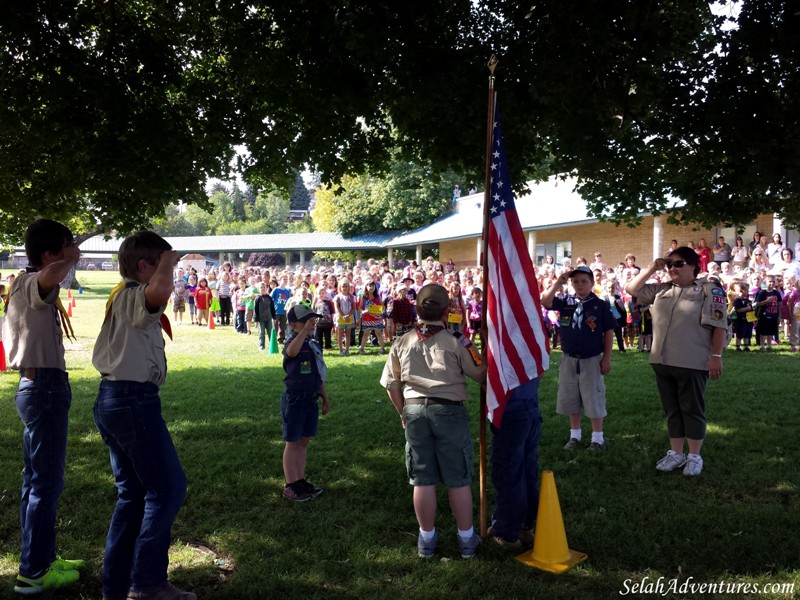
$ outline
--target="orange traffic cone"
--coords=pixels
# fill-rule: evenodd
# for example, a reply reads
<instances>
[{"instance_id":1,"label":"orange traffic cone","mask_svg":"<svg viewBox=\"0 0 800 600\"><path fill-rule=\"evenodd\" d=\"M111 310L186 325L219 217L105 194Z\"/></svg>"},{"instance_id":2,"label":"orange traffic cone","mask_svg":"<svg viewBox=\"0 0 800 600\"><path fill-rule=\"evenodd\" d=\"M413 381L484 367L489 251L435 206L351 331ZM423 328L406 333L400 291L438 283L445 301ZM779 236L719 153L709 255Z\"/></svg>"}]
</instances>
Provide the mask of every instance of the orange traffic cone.
<instances>
[{"instance_id":1,"label":"orange traffic cone","mask_svg":"<svg viewBox=\"0 0 800 600\"><path fill-rule=\"evenodd\" d=\"M67 316L70 318L72 318L73 314L72 313L72 304L73 303L69 302L67 304Z\"/></svg>"},{"instance_id":2,"label":"orange traffic cone","mask_svg":"<svg viewBox=\"0 0 800 600\"><path fill-rule=\"evenodd\" d=\"M5 351L2 340L0 340L0 371L5 372L7 369L7 367Z\"/></svg>"},{"instance_id":3,"label":"orange traffic cone","mask_svg":"<svg viewBox=\"0 0 800 600\"><path fill-rule=\"evenodd\" d=\"M67 295L68 298L72 298L71 289L68 288Z\"/></svg>"},{"instance_id":4,"label":"orange traffic cone","mask_svg":"<svg viewBox=\"0 0 800 600\"><path fill-rule=\"evenodd\" d=\"M534 544L532 550L517 556L517 560L527 565L555 574L562 574L572 567L584 561L588 558L586 554L569 549L568 545L553 473L550 469L542 472L540 495L536 525Z\"/></svg>"},{"instance_id":5,"label":"orange traffic cone","mask_svg":"<svg viewBox=\"0 0 800 600\"><path fill-rule=\"evenodd\" d=\"M76 303L75 296L71 296L71 305L74 309L76 307Z\"/></svg>"},{"instance_id":6,"label":"orange traffic cone","mask_svg":"<svg viewBox=\"0 0 800 600\"><path fill-rule=\"evenodd\" d=\"M208 329L210 330L214 330L215 326L213 312L209 312Z\"/></svg>"}]
</instances>

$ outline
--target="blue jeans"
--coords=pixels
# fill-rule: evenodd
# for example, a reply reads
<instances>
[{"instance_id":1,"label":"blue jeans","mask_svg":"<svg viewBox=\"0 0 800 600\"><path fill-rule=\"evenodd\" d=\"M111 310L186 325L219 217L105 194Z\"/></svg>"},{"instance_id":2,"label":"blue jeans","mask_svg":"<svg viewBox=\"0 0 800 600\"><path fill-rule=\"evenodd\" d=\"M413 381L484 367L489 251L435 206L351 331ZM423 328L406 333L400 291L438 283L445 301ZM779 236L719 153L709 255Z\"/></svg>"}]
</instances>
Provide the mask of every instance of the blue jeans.
<instances>
[{"instance_id":1,"label":"blue jeans","mask_svg":"<svg viewBox=\"0 0 800 600\"><path fill-rule=\"evenodd\" d=\"M34 379L21 377L15 400L18 413L24 425L23 436L24 466L20 508L20 518L22 533L22 547L20 561L20 575L31 578L39 578L55 559L55 524L58 500L64 487L65 459L68 427L68 416L71 404L71 390L66 372L59 369L36 369Z\"/></svg>"},{"instance_id":2,"label":"blue jeans","mask_svg":"<svg viewBox=\"0 0 800 600\"><path fill-rule=\"evenodd\" d=\"M118 493L118 498L107 536L103 569L103 594L110 597L126 595L129 590L149 592L162 587L167 581L168 554L171 538L171 528L186 494L186 478L174 445L161 414L161 403L156 384L127 381L110 381L103 379L94 408L95 423L110 451L111 464Z\"/></svg>"},{"instance_id":3,"label":"blue jeans","mask_svg":"<svg viewBox=\"0 0 800 600\"><path fill-rule=\"evenodd\" d=\"M492 480L495 490L495 507L492 517L493 535L512 542L518 539L521 529L532 529L536 518L539 498L538 475L538 451L542 420L539 409L538 392L538 378L515 389L512 393L502 417L501 429L491 426L493 436L491 457L492 471Z\"/></svg>"}]
</instances>

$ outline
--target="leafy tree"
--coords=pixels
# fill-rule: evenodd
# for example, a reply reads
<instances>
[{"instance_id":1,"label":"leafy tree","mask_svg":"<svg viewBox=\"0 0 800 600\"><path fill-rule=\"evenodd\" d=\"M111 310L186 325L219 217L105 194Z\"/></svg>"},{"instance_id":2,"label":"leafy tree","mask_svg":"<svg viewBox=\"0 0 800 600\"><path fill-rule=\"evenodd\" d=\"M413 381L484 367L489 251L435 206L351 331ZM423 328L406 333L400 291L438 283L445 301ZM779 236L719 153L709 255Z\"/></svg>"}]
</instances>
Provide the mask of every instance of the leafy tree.
<instances>
[{"instance_id":1,"label":"leafy tree","mask_svg":"<svg viewBox=\"0 0 800 600\"><path fill-rule=\"evenodd\" d=\"M231 197L231 205L234 218L238 221L243 221L247 219L247 214L245 208L245 197L238 185L234 185Z\"/></svg>"},{"instance_id":2,"label":"leafy tree","mask_svg":"<svg viewBox=\"0 0 800 600\"><path fill-rule=\"evenodd\" d=\"M305 185L302 175L298 172L296 176L292 193L290 194L291 206L291 210L308 210L311 200L308 190Z\"/></svg>"},{"instance_id":3,"label":"leafy tree","mask_svg":"<svg viewBox=\"0 0 800 600\"><path fill-rule=\"evenodd\" d=\"M257 196L254 207L254 216L264 224L265 230L261 233L283 233L286 229L290 206L289 194L281 190L273 189L261 193Z\"/></svg>"},{"instance_id":4,"label":"leafy tree","mask_svg":"<svg viewBox=\"0 0 800 600\"><path fill-rule=\"evenodd\" d=\"M635 219L640 210L665 210L676 196L687 202L677 217L700 222L744 223L758 213L774 211L790 225L800 225L800 56L796 34L800 20L795 0L739 0L737 15L712 14L708 0L673 2L554 0L526 4L496 0L409 1L394 3L238 0L183 3L62 0L40 0L4 6L0 37L0 234L18 240L26 224L38 214L69 221L77 230L125 233L163 215L166 206L179 201L208 207L204 186L209 177L227 177L235 146L244 145L249 153L238 158L236 170L260 190L274 184L289 185L305 164L335 183L345 174L368 172L375 178L386 172L396 146L407 160L425 159L437 173L473 171L483 163L487 56L500 54L497 85L513 179L522 183L546 163L552 172L575 175L594 212L615 219ZM356 195L366 218L372 219L369 197Z\"/></svg>"},{"instance_id":5,"label":"leafy tree","mask_svg":"<svg viewBox=\"0 0 800 600\"><path fill-rule=\"evenodd\" d=\"M337 192L341 187L338 185L330 185L317 188L315 192L315 207L311 213L312 222L315 231L320 231L327 232L336 230L335 226L336 206L334 201ZM343 183L345 182L347 178L343 178Z\"/></svg>"},{"instance_id":6,"label":"leafy tree","mask_svg":"<svg viewBox=\"0 0 800 600\"><path fill-rule=\"evenodd\" d=\"M310 233L314 231L314 224L312 219L307 215L300 220L288 223L286 229L287 233Z\"/></svg>"},{"instance_id":7,"label":"leafy tree","mask_svg":"<svg viewBox=\"0 0 800 600\"><path fill-rule=\"evenodd\" d=\"M282 253L274 252L255 252L250 254L247 263L248 266L268 267L283 265L285 258Z\"/></svg>"}]
</instances>

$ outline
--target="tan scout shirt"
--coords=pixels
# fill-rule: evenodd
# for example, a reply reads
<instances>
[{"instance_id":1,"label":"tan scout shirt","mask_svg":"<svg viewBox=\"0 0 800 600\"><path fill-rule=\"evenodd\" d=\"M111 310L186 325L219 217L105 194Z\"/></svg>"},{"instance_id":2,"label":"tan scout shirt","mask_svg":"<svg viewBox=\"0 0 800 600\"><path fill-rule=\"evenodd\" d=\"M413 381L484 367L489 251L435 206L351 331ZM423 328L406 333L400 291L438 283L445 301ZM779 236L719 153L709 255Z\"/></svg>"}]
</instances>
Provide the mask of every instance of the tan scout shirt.
<instances>
[{"instance_id":1,"label":"tan scout shirt","mask_svg":"<svg viewBox=\"0 0 800 600\"><path fill-rule=\"evenodd\" d=\"M465 401L467 397L465 375L479 382L485 380L486 370L485 365L476 365L471 354L456 337L444 330L420 342L415 329L396 340L392 347L381 377L381 385L388 390L402 390L404 399L433 397L456 401ZM439 322L430 324L443 325Z\"/></svg>"},{"instance_id":2,"label":"tan scout shirt","mask_svg":"<svg viewBox=\"0 0 800 600\"><path fill-rule=\"evenodd\" d=\"M60 290L57 286L43 299L40 295L38 285L38 273L24 273L18 275L12 287L3 327L3 338L8 358L8 364L11 369L34 368L54 368L66 371L64 354L63 335L60 325L60 317L55 305Z\"/></svg>"},{"instance_id":3,"label":"tan scout shirt","mask_svg":"<svg viewBox=\"0 0 800 600\"><path fill-rule=\"evenodd\" d=\"M165 345L160 320L166 304L153 314L148 311L145 304L145 284L135 287L122 289L113 300L110 313L104 322L94 348L92 360L94 367L108 380L119 381L151 382L160 387L165 380L167 368L164 350Z\"/></svg>"},{"instance_id":4,"label":"tan scout shirt","mask_svg":"<svg viewBox=\"0 0 800 600\"><path fill-rule=\"evenodd\" d=\"M653 364L659 364L699 370L707 370L707 364L712 351L712 337L714 328L727 328L726 301L724 291L716 284L702 280L697 280L683 287L671 283L657 284L645 284L637 295L638 302L642 304L652 304L653 328L653 342L649 362Z\"/></svg>"}]
</instances>

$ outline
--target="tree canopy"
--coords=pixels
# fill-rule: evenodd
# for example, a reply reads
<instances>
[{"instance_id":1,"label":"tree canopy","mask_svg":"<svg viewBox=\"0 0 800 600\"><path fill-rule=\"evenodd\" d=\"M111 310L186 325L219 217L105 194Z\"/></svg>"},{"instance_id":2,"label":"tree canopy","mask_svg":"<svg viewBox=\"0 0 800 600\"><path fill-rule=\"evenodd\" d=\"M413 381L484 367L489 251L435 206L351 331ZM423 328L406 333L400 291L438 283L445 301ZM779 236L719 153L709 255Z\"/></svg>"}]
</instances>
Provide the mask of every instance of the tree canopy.
<instances>
[{"instance_id":1,"label":"tree canopy","mask_svg":"<svg viewBox=\"0 0 800 600\"><path fill-rule=\"evenodd\" d=\"M227 177L237 146L247 148L232 167L260 190L278 182L287 188L305 164L333 183L346 173L385 172L395 149L409 159L422 158L438 171L476 172L484 161L488 57L495 52L500 60L496 82L513 179L519 183L543 171L573 175L594 212L612 219L634 219L641 210L663 211L678 197L686 203L676 217L701 223L743 224L759 213L775 211L788 225L800 225L800 57L799 14L792 0L742 0L725 4L714 14L708 1L566 0L520 3L497 0L409 0L403 3L295 0L282 3L259 0L136 1L41 0L3 4L0 29L0 235L18 240L27 222L39 215L65 220L78 230L124 233L149 224L175 202L208 206L204 187L208 177Z\"/></svg>"}]
</instances>

